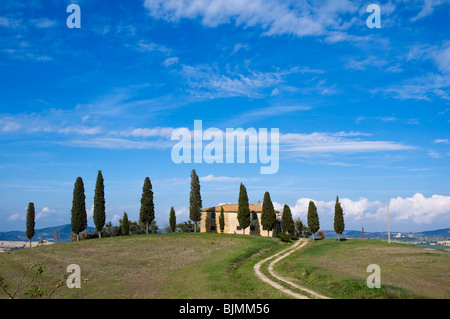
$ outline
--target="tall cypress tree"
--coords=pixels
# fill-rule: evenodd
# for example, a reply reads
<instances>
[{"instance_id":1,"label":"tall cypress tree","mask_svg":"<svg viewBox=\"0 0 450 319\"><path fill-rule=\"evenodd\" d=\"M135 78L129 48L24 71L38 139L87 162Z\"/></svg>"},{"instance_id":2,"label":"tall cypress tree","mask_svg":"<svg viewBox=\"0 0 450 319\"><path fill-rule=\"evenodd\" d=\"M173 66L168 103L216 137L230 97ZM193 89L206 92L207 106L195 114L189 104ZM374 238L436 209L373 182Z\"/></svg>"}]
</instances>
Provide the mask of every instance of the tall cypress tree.
<instances>
[{"instance_id":1,"label":"tall cypress tree","mask_svg":"<svg viewBox=\"0 0 450 319\"><path fill-rule=\"evenodd\" d=\"M34 203L30 202L28 205L27 211L26 222L26 235L29 240L30 244L30 248L31 246L31 241L35 233L35 210Z\"/></svg>"},{"instance_id":2,"label":"tall cypress tree","mask_svg":"<svg viewBox=\"0 0 450 319\"><path fill-rule=\"evenodd\" d=\"M338 235L338 241L340 241L340 236L343 232L345 227L344 220L344 215L343 210L339 201L339 199L337 195L335 206L334 225L334 229L335 231Z\"/></svg>"},{"instance_id":3,"label":"tall cypress tree","mask_svg":"<svg viewBox=\"0 0 450 319\"><path fill-rule=\"evenodd\" d=\"M282 218L281 219L282 227L283 231L293 235L295 231L295 226L290 208L287 204L285 204L283 210Z\"/></svg>"},{"instance_id":4,"label":"tall cypress tree","mask_svg":"<svg viewBox=\"0 0 450 319\"><path fill-rule=\"evenodd\" d=\"M313 201L310 201L309 204L307 218L308 222L308 226L313 236L313 241L315 240L314 235L319 229L320 226L319 221L317 210L317 209Z\"/></svg>"},{"instance_id":5,"label":"tall cypress tree","mask_svg":"<svg viewBox=\"0 0 450 319\"><path fill-rule=\"evenodd\" d=\"M147 235L149 232L149 227L155 217L153 197L152 185L149 177L146 177L144 182L142 195L141 199L140 218L140 223L145 225L146 233Z\"/></svg>"},{"instance_id":6,"label":"tall cypress tree","mask_svg":"<svg viewBox=\"0 0 450 319\"><path fill-rule=\"evenodd\" d=\"M269 232L275 228L277 220L277 218L272 201L271 200L269 192L266 191L264 195L263 203L262 207L261 222L262 225L264 230L267 230L267 235L269 238Z\"/></svg>"},{"instance_id":7,"label":"tall cypress tree","mask_svg":"<svg viewBox=\"0 0 450 319\"><path fill-rule=\"evenodd\" d=\"M240 187L240 189L238 203L238 210L237 217L239 224L239 226L243 229L243 233L245 236L245 228L249 227L251 221L250 218L250 213L249 202L247 192L245 187L241 182Z\"/></svg>"},{"instance_id":8,"label":"tall cypress tree","mask_svg":"<svg viewBox=\"0 0 450 319\"><path fill-rule=\"evenodd\" d=\"M124 212L122 221L121 226L121 231L123 236L127 236L129 233L130 229L130 225L127 214L128 213Z\"/></svg>"},{"instance_id":9,"label":"tall cypress tree","mask_svg":"<svg viewBox=\"0 0 450 319\"><path fill-rule=\"evenodd\" d=\"M225 223L224 214L224 210L222 205L221 208L219 219L219 225L221 233L225 232L224 231Z\"/></svg>"},{"instance_id":10,"label":"tall cypress tree","mask_svg":"<svg viewBox=\"0 0 450 319\"><path fill-rule=\"evenodd\" d=\"M200 220L201 219L201 215L202 201L200 191L200 185L199 178L197 175L195 170L193 169L191 172L191 178L190 201L190 219L193 221L194 225L194 232L198 231L197 230L197 224Z\"/></svg>"},{"instance_id":11,"label":"tall cypress tree","mask_svg":"<svg viewBox=\"0 0 450 319\"><path fill-rule=\"evenodd\" d=\"M104 181L101 170L99 169L95 189L94 202L94 206L93 217L95 226L100 238L101 238L101 232L105 224L106 217L105 210L105 202L104 185Z\"/></svg>"},{"instance_id":12,"label":"tall cypress tree","mask_svg":"<svg viewBox=\"0 0 450 319\"><path fill-rule=\"evenodd\" d=\"M169 222L170 229L173 234L176 230L176 215L174 207L171 207L170 211Z\"/></svg>"},{"instance_id":13,"label":"tall cypress tree","mask_svg":"<svg viewBox=\"0 0 450 319\"><path fill-rule=\"evenodd\" d=\"M73 198L71 214L71 224L72 232L77 235L77 241L79 241L79 233L85 230L87 226L87 217L85 201L85 193L84 184L82 178L78 177L75 182L73 194Z\"/></svg>"}]
</instances>

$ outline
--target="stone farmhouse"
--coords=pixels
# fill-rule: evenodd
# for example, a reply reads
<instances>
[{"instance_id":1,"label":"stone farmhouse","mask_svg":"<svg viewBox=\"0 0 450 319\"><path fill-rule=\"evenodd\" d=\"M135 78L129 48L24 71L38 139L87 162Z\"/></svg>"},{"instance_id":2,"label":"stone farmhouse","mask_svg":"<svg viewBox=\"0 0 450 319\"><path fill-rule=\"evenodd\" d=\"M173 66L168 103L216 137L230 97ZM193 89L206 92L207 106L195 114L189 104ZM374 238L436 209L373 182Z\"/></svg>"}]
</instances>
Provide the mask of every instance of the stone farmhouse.
<instances>
[{"instance_id":1,"label":"stone farmhouse","mask_svg":"<svg viewBox=\"0 0 450 319\"><path fill-rule=\"evenodd\" d=\"M201 209L200 232L215 232L220 233L219 219L222 206L224 210L224 233L231 234L244 234L244 230L240 226L237 218L238 208L238 204L231 204L229 203L213 207ZM268 235L267 231L262 228L261 221L262 207L260 202L258 200L257 204L249 204L250 214L251 214L250 219L251 221L250 226L245 229L245 235L258 235L267 237ZM280 231L281 228L280 223L281 213L275 209L278 221L274 230L269 232L269 237L276 237Z\"/></svg>"}]
</instances>

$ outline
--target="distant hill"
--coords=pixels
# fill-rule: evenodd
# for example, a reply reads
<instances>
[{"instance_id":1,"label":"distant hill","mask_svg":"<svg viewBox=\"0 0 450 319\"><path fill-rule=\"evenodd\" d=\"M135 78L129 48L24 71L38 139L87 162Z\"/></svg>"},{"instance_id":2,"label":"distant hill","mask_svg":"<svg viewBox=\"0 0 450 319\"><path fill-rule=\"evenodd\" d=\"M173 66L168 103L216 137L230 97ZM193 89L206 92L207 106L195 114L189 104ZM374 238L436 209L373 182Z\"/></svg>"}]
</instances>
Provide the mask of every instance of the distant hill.
<instances>
[{"instance_id":1,"label":"distant hill","mask_svg":"<svg viewBox=\"0 0 450 319\"><path fill-rule=\"evenodd\" d=\"M446 229L441 229L437 230L427 231L417 233L413 233L420 236L421 235L425 237L442 236L450 236L450 228L444 228Z\"/></svg>"},{"instance_id":2,"label":"distant hill","mask_svg":"<svg viewBox=\"0 0 450 319\"><path fill-rule=\"evenodd\" d=\"M70 242L70 234L72 233L70 224L65 224L67 225L62 225L58 226L45 228L41 229L36 229L35 234L32 240L35 241L47 240L48 241L54 241L55 232L57 229L60 242ZM9 232L0 232L0 240L5 241L28 241L26 236L25 231L11 231ZM95 228L89 227L85 230L91 231L96 229Z\"/></svg>"},{"instance_id":3,"label":"distant hill","mask_svg":"<svg viewBox=\"0 0 450 319\"><path fill-rule=\"evenodd\" d=\"M444 228L446 229L441 229L429 231L417 232L403 232L391 231L391 237L396 234L400 233L405 235L410 234L414 235L416 237L435 237L450 236L450 228ZM366 232L365 230L364 234L366 239L387 239L388 234L386 230L386 232ZM341 236L341 238L362 238L361 230L358 231L354 230L345 230ZM334 230L323 230L326 238L337 238L337 235Z\"/></svg>"},{"instance_id":4,"label":"distant hill","mask_svg":"<svg viewBox=\"0 0 450 319\"><path fill-rule=\"evenodd\" d=\"M43 240L54 241L55 230L58 230L59 240L61 242L70 242L71 226L70 224L69 224L45 228L36 230L32 241L38 241ZM417 237L435 237L450 236L450 228L419 232L400 232L403 234L411 234ZM28 241L25 234L25 231L11 231L9 232L0 232L0 240L7 241ZM364 232L366 239L387 239L387 232L368 232ZM362 238L360 230L345 230L341 236L341 238ZM323 230L326 238L337 238L337 235L334 230ZM89 226L86 230L93 231L96 229ZM391 237L399 232L391 231Z\"/></svg>"}]
</instances>

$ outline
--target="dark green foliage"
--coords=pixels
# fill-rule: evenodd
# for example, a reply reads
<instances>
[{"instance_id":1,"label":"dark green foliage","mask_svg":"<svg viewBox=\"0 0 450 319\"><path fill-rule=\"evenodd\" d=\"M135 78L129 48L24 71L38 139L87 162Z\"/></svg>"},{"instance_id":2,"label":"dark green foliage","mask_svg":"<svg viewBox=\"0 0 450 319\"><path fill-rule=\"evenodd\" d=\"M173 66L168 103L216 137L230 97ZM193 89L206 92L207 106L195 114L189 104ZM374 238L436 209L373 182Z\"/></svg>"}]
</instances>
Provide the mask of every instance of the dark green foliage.
<instances>
[{"instance_id":1,"label":"dark green foliage","mask_svg":"<svg viewBox=\"0 0 450 319\"><path fill-rule=\"evenodd\" d=\"M309 238L312 234L312 233L309 227L308 226L304 226L303 224L303 234L305 238Z\"/></svg>"},{"instance_id":2,"label":"dark green foliage","mask_svg":"<svg viewBox=\"0 0 450 319\"><path fill-rule=\"evenodd\" d=\"M95 189L94 201L93 216L95 226L100 238L101 238L101 232L105 224L106 217L105 208L104 180L100 169L98 173Z\"/></svg>"},{"instance_id":3,"label":"dark green foliage","mask_svg":"<svg viewBox=\"0 0 450 319\"><path fill-rule=\"evenodd\" d=\"M283 212L281 220L282 228L283 232L286 232L290 234L291 235L293 235L295 231L295 227L292 215L290 208L287 204L285 204L283 210Z\"/></svg>"},{"instance_id":4,"label":"dark green foliage","mask_svg":"<svg viewBox=\"0 0 450 319\"><path fill-rule=\"evenodd\" d=\"M30 242L30 248L31 246L31 241L35 233L35 210L34 203L29 202L27 210L26 223L26 235Z\"/></svg>"},{"instance_id":5,"label":"dark green foliage","mask_svg":"<svg viewBox=\"0 0 450 319\"><path fill-rule=\"evenodd\" d=\"M146 177L144 182L142 195L141 200L141 204L139 222L145 225L146 233L147 235L149 231L149 227L153 221L155 217L155 211L153 197L152 185L149 177Z\"/></svg>"},{"instance_id":6,"label":"dark green foliage","mask_svg":"<svg viewBox=\"0 0 450 319\"><path fill-rule=\"evenodd\" d=\"M273 230L276 226L277 218L270 196L269 192L265 192L263 201L261 219L261 223L263 227L264 230L267 230L267 236L269 236L269 231Z\"/></svg>"},{"instance_id":7,"label":"dark green foliage","mask_svg":"<svg viewBox=\"0 0 450 319\"><path fill-rule=\"evenodd\" d=\"M121 231L123 236L127 236L129 234L130 230L130 225L126 211L125 213L124 211L123 218L121 221Z\"/></svg>"},{"instance_id":8,"label":"dark green foliage","mask_svg":"<svg viewBox=\"0 0 450 319\"><path fill-rule=\"evenodd\" d=\"M278 234L278 238L279 237L281 241L286 242L290 242L292 237L291 234L287 234L287 233L282 232Z\"/></svg>"},{"instance_id":9,"label":"dark green foliage","mask_svg":"<svg viewBox=\"0 0 450 319\"><path fill-rule=\"evenodd\" d=\"M298 218L294 220L295 230L295 234L293 235L299 238L303 238L304 226L300 218Z\"/></svg>"},{"instance_id":10,"label":"dark green foliage","mask_svg":"<svg viewBox=\"0 0 450 319\"><path fill-rule=\"evenodd\" d=\"M314 239L314 234L318 231L320 227L318 213L317 214L317 209L313 201L310 201L309 204L307 217L309 230L310 230L313 236L313 241Z\"/></svg>"},{"instance_id":11,"label":"dark green foliage","mask_svg":"<svg viewBox=\"0 0 450 319\"><path fill-rule=\"evenodd\" d=\"M85 201L85 193L83 179L79 176L76 180L73 193L73 198L71 214L71 226L72 230L77 236L77 241L79 237L79 233L85 230L87 226L87 217Z\"/></svg>"},{"instance_id":12,"label":"dark green foliage","mask_svg":"<svg viewBox=\"0 0 450 319\"><path fill-rule=\"evenodd\" d=\"M176 216L174 207L171 207L170 211L169 222L170 231L173 233L176 231Z\"/></svg>"},{"instance_id":13,"label":"dark green foliage","mask_svg":"<svg viewBox=\"0 0 450 319\"><path fill-rule=\"evenodd\" d=\"M222 206L221 205L221 210L219 218L219 222L220 232L223 233L224 231L225 224L224 215L224 210Z\"/></svg>"},{"instance_id":14,"label":"dark green foliage","mask_svg":"<svg viewBox=\"0 0 450 319\"><path fill-rule=\"evenodd\" d=\"M160 233L159 228L156 222L156 220L153 220L150 225L149 229L149 233L151 234L155 234Z\"/></svg>"},{"instance_id":15,"label":"dark green foliage","mask_svg":"<svg viewBox=\"0 0 450 319\"><path fill-rule=\"evenodd\" d=\"M200 191L200 185L199 178L197 175L195 170L193 169L191 173L191 178L190 201L190 219L193 221L194 225L194 232L198 231L197 230L197 222L199 222L201 218L201 214L202 202Z\"/></svg>"},{"instance_id":16,"label":"dark green foliage","mask_svg":"<svg viewBox=\"0 0 450 319\"><path fill-rule=\"evenodd\" d=\"M240 189L238 203L238 210L237 217L239 225L243 230L244 235L245 233L245 228L249 227L251 221L250 219L250 215L249 202L247 192L245 187L241 182L240 187Z\"/></svg>"},{"instance_id":17,"label":"dark green foliage","mask_svg":"<svg viewBox=\"0 0 450 319\"><path fill-rule=\"evenodd\" d=\"M194 225L191 220L190 220L177 224L177 228L179 231L180 232L185 233L189 233L194 232Z\"/></svg>"},{"instance_id":18,"label":"dark green foliage","mask_svg":"<svg viewBox=\"0 0 450 319\"><path fill-rule=\"evenodd\" d=\"M343 232L345 228L344 219L344 215L343 210L339 201L339 199L337 196L336 201L335 207L334 224L334 229L335 231L338 235L338 241L340 241L340 236Z\"/></svg>"}]
</instances>

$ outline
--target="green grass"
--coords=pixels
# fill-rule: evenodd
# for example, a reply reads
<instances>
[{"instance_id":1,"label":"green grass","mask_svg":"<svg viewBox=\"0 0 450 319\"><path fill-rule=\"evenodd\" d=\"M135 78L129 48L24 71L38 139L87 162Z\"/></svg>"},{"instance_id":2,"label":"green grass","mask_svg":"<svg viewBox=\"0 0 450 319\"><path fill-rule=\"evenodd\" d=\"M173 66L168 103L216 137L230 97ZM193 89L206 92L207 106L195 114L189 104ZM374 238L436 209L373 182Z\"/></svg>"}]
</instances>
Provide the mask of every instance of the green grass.
<instances>
[{"instance_id":1,"label":"green grass","mask_svg":"<svg viewBox=\"0 0 450 319\"><path fill-rule=\"evenodd\" d=\"M450 268L450 255L447 251L427 250L411 245L399 244L373 240L365 241L354 239L338 242L333 238L311 242L304 248L278 263L275 267L275 271L285 278L330 297L360 299L371 298L450 298L450 279L448 275ZM369 264L379 264L381 271L381 289L368 288L366 282L367 278L371 273L365 272Z\"/></svg>"},{"instance_id":2,"label":"green grass","mask_svg":"<svg viewBox=\"0 0 450 319\"><path fill-rule=\"evenodd\" d=\"M216 234L198 234L157 234L84 240L79 242L57 244L13 251L0 254L0 276L4 277L11 287L15 287L21 276L23 267L28 263L43 263L47 268L43 275L38 278L40 287L45 288L51 287L51 282L63 276L68 264L78 264L82 269L82 279L88 278L88 283L80 289L69 289L64 285L54 293L53 298L184 298L188 299L215 298L286 298L286 296L256 278L252 267L256 262L286 247L279 239L262 237ZM24 282L25 287L30 281L32 276L28 276ZM18 297L27 298L22 292ZM0 290L0 298L4 297Z\"/></svg>"}]
</instances>

